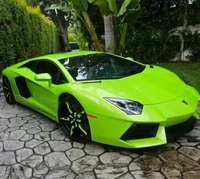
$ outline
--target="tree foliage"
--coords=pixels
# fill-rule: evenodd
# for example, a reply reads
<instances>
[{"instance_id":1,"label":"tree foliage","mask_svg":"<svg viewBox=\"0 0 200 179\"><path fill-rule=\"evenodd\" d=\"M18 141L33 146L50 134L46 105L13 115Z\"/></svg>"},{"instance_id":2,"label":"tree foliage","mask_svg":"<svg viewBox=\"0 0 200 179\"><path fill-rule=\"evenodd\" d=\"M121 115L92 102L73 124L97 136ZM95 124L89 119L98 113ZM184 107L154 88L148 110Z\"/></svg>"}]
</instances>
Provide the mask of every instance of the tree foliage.
<instances>
[{"instance_id":1,"label":"tree foliage","mask_svg":"<svg viewBox=\"0 0 200 179\"><path fill-rule=\"evenodd\" d=\"M89 16L95 30L97 36L98 42L102 44L102 48L104 48L104 42L102 36L104 33L104 25L103 18L100 11L98 7L93 5L89 3L87 12ZM95 47L90 34L85 25L83 20L81 20L80 16L76 13L73 14L74 22L74 26L76 29L76 31L79 31L83 36L88 45L88 47L90 50L94 50L95 48Z\"/></svg>"},{"instance_id":2,"label":"tree foliage","mask_svg":"<svg viewBox=\"0 0 200 179\"><path fill-rule=\"evenodd\" d=\"M197 33L193 34L189 29L189 25L194 25L200 23L199 13L200 5L200 1L198 0L191 1L183 0L175 0L177 1L169 0L148 0L144 1L141 1L141 7L144 11L135 25L135 28L128 32L129 37L127 42L126 55L128 56L132 56L138 60L145 62L153 62L164 61L169 60L177 56L179 59L181 54L185 49L189 49L194 53L190 56L191 60L197 59L196 60L200 59L196 52L200 51L200 47L198 43ZM182 26L178 30L176 29L178 26ZM195 38L191 38L194 34Z\"/></svg>"},{"instance_id":3,"label":"tree foliage","mask_svg":"<svg viewBox=\"0 0 200 179\"><path fill-rule=\"evenodd\" d=\"M60 2L59 4L57 1L57 4L51 4L50 6L46 6L44 9L44 11L45 15L51 19L57 26L60 32L60 36L64 45L62 46L64 46L63 50L66 51L71 51L68 38L68 29L70 25L71 22L72 24L72 12L71 8L70 3L65 2L65 3Z\"/></svg>"},{"instance_id":4,"label":"tree foliage","mask_svg":"<svg viewBox=\"0 0 200 179\"><path fill-rule=\"evenodd\" d=\"M72 0L73 6L75 10L76 11L79 18L80 18L87 29L91 37L91 39L96 50L100 51L104 51L101 43L100 43L97 35L93 24L87 11L88 11L88 1L86 0Z\"/></svg>"},{"instance_id":5,"label":"tree foliage","mask_svg":"<svg viewBox=\"0 0 200 179\"><path fill-rule=\"evenodd\" d=\"M105 16L111 15L109 16L112 18L110 23L113 24L113 30L115 39L114 39L116 44L114 52L117 54L121 54L123 49L125 48L125 43L128 26L129 25L133 25L136 21L140 15L141 10L140 9L140 5L139 7L140 0L123 0L125 1L119 0L87 0L91 3L93 3L98 6ZM108 29L109 32L105 31L105 41L107 40L107 34L108 32L110 36L111 29ZM112 25L109 26L112 27Z\"/></svg>"},{"instance_id":6,"label":"tree foliage","mask_svg":"<svg viewBox=\"0 0 200 179\"><path fill-rule=\"evenodd\" d=\"M57 30L54 24L43 16L38 8L27 7L26 1L22 0L0 0L0 11L2 15L0 17L0 60L0 67L1 69L8 65L10 65L24 59L41 55L58 51L59 48L57 36Z\"/></svg>"}]
</instances>

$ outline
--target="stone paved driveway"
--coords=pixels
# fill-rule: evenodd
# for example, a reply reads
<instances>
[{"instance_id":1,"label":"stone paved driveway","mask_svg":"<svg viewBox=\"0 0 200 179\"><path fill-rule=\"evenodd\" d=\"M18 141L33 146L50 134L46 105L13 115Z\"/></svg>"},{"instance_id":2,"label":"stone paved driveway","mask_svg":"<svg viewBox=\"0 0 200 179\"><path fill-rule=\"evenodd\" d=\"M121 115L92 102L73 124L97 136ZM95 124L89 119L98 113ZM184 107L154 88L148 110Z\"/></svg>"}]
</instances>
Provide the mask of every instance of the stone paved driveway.
<instances>
[{"instance_id":1,"label":"stone paved driveway","mask_svg":"<svg viewBox=\"0 0 200 179\"><path fill-rule=\"evenodd\" d=\"M190 133L171 142L164 146L153 148L133 150L112 147L95 143L88 143L84 145L79 143L70 141L63 133L57 124L36 112L19 105L9 106L2 97L0 100L0 178L20 178L18 179L36 178L57 179L55 178L80 179L86 179L101 178L110 179L114 178L123 179L200 179L200 122L197 123L195 129Z\"/></svg>"}]
</instances>

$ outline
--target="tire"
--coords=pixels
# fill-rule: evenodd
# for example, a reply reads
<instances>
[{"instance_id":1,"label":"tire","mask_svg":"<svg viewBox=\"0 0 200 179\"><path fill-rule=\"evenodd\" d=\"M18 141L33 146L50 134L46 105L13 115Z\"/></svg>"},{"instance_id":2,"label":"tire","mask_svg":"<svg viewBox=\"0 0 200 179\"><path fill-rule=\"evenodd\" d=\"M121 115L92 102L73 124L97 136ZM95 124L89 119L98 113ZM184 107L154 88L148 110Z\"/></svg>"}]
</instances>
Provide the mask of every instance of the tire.
<instances>
[{"instance_id":1,"label":"tire","mask_svg":"<svg viewBox=\"0 0 200 179\"><path fill-rule=\"evenodd\" d=\"M3 89L4 95L6 99L7 103L11 104L15 104L16 102L12 89L9 81L7 77L3 76Z\"/></svg>"},{"instance_id":2,"label":"tire","mask_svg":"<svg viewBox=\"0 0 200 179\"><path fill-rule=\"evenodd\" d=\"M64 99L60 102L59 106L58 113L59 122L61 126L67 135L71 140L83 143L85 143L91 140L91 137L90 128L87 116L84 109L78 101L78 100L74 98L75 97L69 95L69 96L64 97Z\"/></svg>"}]
</instances>

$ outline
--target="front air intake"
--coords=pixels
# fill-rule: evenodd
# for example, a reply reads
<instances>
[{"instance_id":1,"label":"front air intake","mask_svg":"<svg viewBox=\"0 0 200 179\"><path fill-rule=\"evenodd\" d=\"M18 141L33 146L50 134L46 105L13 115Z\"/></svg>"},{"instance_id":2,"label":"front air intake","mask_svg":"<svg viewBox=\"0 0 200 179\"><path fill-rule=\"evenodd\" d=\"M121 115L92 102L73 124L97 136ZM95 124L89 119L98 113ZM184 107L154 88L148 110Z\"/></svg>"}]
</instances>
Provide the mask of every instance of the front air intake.
<instances>
[{"instance_id":1,"label":"front air intake","mask_svg":"<svg viewBox=\"0 0 200 179\"><path fill-rule=\"evenodd\" d=\"M151 123L149 124L134 124L124 133L120 139L123 140L130 140L137 139L150 138L155 137L159 126L159 123Z\"/></svg>"}]
</instances>

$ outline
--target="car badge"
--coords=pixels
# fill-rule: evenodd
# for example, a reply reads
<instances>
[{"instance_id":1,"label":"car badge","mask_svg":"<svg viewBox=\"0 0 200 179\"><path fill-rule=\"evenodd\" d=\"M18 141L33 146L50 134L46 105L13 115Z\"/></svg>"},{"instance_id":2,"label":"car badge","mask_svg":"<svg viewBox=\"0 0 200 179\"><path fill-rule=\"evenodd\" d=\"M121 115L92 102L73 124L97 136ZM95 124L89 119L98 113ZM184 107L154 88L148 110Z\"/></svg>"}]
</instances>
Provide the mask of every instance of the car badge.
<instances>
[{"instance_id":1,"label":"car badge","mask_svg":"<svg viewBox=\"0 0 200 179\"><path fill-rule=\"evenodd\" d=\"M184 100L182 102L187 105L188 105L188 102Z\"/></svg>"}]
</instances>

